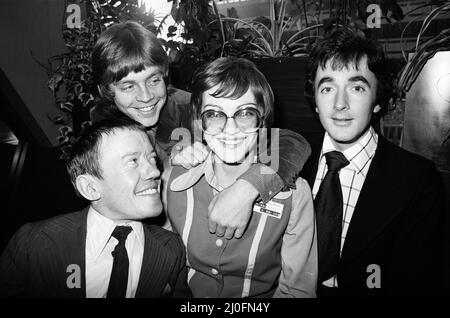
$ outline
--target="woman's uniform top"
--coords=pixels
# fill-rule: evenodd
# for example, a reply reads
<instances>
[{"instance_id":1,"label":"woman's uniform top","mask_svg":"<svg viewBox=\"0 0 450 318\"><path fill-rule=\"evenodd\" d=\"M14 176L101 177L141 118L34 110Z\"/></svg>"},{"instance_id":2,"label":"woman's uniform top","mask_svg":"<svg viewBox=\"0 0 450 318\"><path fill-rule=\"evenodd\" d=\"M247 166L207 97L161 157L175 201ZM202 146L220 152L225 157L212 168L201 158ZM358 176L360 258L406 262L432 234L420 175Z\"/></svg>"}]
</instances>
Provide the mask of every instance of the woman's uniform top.
<instances>
[{"instance_id":1,"label":"woman's uniform top","mask_svg":"<svg viewBox=\"0 0 450 318\"><path fill-rule=\"evenodd\" d=\"M230 240L218 237L208 231L207 207L216 193L222 190L214 174L211 154L204 163L188 171L181 167L173 167L163 172L164 190L163 197L172 229L181 235L187 250L187 260L189 269L188 283L195 297L315 297L317 274L317 242L315 221L311 191L306 181L300 178L296 182L296 189L279 193L265 205L255 204L250 222L243 236L239 239L234 238Z\"/></svg>"}]
</instances>

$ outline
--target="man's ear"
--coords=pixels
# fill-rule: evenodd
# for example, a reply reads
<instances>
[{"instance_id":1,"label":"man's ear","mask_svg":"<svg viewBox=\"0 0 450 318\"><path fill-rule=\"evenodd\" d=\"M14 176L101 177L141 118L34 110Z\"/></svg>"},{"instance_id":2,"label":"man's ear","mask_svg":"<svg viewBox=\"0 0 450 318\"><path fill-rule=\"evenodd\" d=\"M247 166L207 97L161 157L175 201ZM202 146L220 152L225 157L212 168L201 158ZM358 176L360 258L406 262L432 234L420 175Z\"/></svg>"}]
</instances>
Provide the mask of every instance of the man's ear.
<instances>
[{"instance_id":1,"label":"man's ear","mask_svg":"<svg viewBox=\"0 0 450 318\"><path fill-rule=\"evenodd\" d=\"M374 107L373 112L374 113L378 113L381 109L381 108L378 104Z\"/></svg>"},{"instance_id":2,"label":"man's ear","mask_svg":"<svg viewBox=\"0 0 450 318\"><path fill-rule=\"evenodd\" d=\"M316 113L318 114L319 112L317 105L315 108Z\"/></svg>"},{"instance_id":3,"label":"man's ear","mask_svg":"<svg viewBox=\"0 0 450 318\"><path fill-rule=\"evenodd\" d=\"M100 185L97 178L93 176L86 174L82 174L84 175L79 175L76 179L76 186L79 193L85 198L90 201L95 201L99 199L100 199L101 195L100 194Z\"/></svg>"}]
</instances>

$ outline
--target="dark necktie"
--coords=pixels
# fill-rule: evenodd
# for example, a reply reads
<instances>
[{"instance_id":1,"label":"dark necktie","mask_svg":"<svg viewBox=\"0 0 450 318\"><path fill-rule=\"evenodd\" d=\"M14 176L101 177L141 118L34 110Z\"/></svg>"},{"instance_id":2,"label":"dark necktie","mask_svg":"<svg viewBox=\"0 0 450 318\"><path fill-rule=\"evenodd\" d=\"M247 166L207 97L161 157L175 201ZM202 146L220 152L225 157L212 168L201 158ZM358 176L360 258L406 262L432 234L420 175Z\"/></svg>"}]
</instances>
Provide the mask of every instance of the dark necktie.
<instances>
[{"instance_id":1,"label":"dark necktie","mask_svg":"<svg viewBox=\"0 0 450 318\"><path fill-rule=\"evenodd\" d=\"M317 222L318 240L318 279L320 284L336 274L339 261L342 227L343 203L341 186L339 178L339 170L350 163L341 152L333 151L325 154L328 170L321 184L314 201Z\"/></svg>"},{"instance_id":2,"label":"dark necktie","mask_svg":"<svg viewBox=\"0 0 450 318\"><path fill-rule=\"evenodd\" d=\"M128 256L126 249L125 244L127 237L132 230L132 228L128 226L116 226L116 227L111 235L119 241L112 253L113 259L113 265L108 288L107 294L107 298L125 298L126 294L128 278L129 263Z\"/></svg>"}]
</instances>

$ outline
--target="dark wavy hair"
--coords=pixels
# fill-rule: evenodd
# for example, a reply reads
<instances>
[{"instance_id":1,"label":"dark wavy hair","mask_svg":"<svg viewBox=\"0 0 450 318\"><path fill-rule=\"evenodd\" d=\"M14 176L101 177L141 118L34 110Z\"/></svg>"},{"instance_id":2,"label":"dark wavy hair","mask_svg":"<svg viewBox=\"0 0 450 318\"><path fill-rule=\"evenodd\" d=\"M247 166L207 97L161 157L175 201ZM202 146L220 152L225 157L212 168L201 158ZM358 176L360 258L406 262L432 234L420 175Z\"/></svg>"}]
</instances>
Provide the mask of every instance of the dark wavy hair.
<instances>
[{"instance_id":1,"label":"dark wavy hair","mask_svg":"<svg viewBox=\"0 0 450 318\"><path fill-rule=\"evenodd\" d=\"M373 72L377 80L376 104L380 105L381 109L375 116L382 117L388 109L390 99L392 96L393 78L389 71L385 57L382 48L378 42L363 37L347 29L340 29L325 37L314 45L311 50L309 55L310 61L307 66L307 71L305 87L305 95L313 107L316 107L314 95L314 83L318 67L324 68L330 60L333 70L340 70L351 65L357 66L361 59L366 55L369 70Z\"/></svg>"},{"instance_id":2,"label":"dark wavy hair","mask_svg":"<svg viewBox=\"0 0 450 318\"><path fill-rule=\"evenodd\" d=\"M249 89L255 96L257 106L263 109L264 123L264 127L270 127L273 120L274 95L272 90L264 75L258 69L254 63L244 58L228 57L222 57L204 65L193 77L191 88L191 106L195 119L199 119L202 111L202 101L203 93L213 87L218 86L217 90L214 92L213 96L218 98L222 97L236 99L244 95Z\"/></svg>"}]
</instances>

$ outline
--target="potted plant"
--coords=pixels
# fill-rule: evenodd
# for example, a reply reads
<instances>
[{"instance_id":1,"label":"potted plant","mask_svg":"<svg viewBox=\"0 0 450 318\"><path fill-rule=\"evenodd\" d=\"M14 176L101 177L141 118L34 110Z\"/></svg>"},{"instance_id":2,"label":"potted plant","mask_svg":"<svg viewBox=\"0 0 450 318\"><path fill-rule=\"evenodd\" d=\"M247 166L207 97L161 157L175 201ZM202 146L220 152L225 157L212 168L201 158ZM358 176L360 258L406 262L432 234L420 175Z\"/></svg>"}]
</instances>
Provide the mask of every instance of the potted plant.
<instances>
[{"instance_id":1,"label":"potted plant","mask_svg":"<svg viewBox=\"0 0 450 318\"><path fill-rule=\"evenodd\" d=\"M269 0L269 17L258 17L250 21L246 21L242 19L226 17L221 19L220 23L232 22L231 28L224 28L227 32L223 34L224 39L223 50L230 55L234 55L252 58L260 58L269 57L273 58L282 57L301 56L307 54L307 46L319 36L319 28L323 25L319 23L312 25L308 25L308 20L306 14L302 23L301 15L289 16L286 11L287 1L283 0L277 5L277 1Z\"/></svg>"},{"instance_id":2,"label":"potted plant","mask_svg":"<svg viewBox=\"0 0 450 318\"><path fill-rule=\"evenodd\" d=\"M175 23L168 27L167 39L162 38L161 41L169 53L170 68L171 76L171 83L178 88L188 90L190 77L196 69L207 62L219 57L223 41L222 42L220 27L218 24L213 23L219 16L215 2L210 0L167 0L172 3L172 8L170 13ZM158 29L161 33L161 27L165 22L167 17L162 19Z\"/></svg>"}]
</instances>

